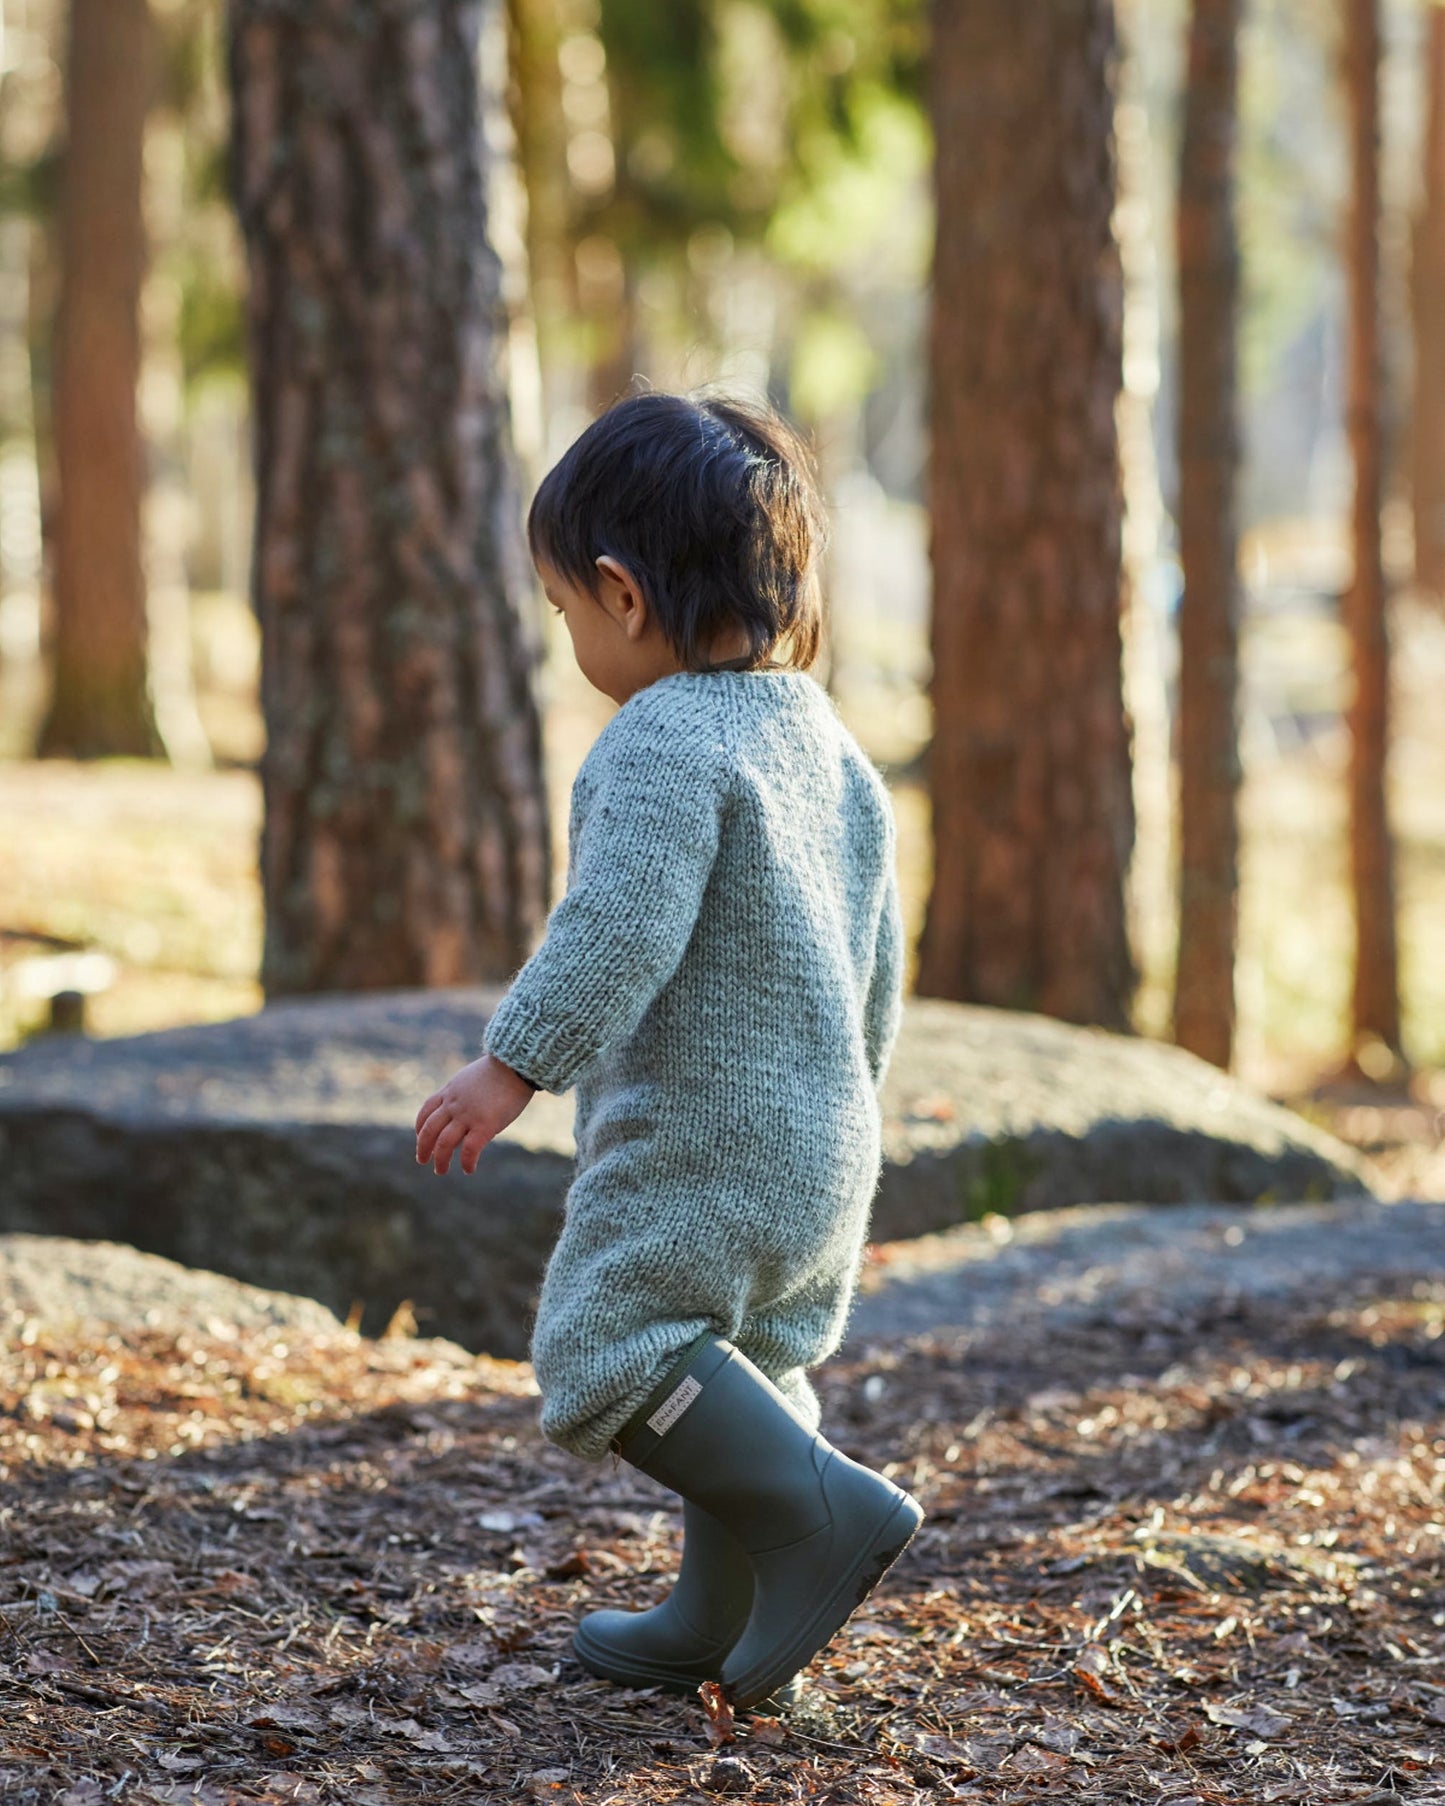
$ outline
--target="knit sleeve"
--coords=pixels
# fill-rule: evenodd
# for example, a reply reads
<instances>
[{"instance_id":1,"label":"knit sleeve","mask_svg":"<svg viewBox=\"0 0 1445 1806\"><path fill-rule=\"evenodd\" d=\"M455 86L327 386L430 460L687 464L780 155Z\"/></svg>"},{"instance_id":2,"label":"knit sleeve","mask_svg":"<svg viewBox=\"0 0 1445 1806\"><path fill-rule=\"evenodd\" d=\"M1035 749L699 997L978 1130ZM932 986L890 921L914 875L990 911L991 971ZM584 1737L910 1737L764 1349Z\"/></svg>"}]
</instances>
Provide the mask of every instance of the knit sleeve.
<instances>
[{"instance_id":1,"label":"knit sleeve","mask_svg":"<svg viewBox=\"0 0 1445 1806\"><path fill-rule=\"evenodd\" d=\"M890 844L883 903L875 947L875 953L864 1012L864 1035L869 1070L876 1089L882 1085L901 1023L904 952L904 933L894 859Z\"/></svg>"},{"instance_id":2,"label":"knit sleeve","mask_svg":"<svg viewBox=\"0 0 1445 1806\"><path fill-rule=\"evenodd\" d=\"M691 936L719 845L724 763L705 735L691 736L659 710L640 710L631 723L614 716L578 776L583 805L574 811L567 892L551 913L542 944L522 967L487 1027L482 1047L543 1090L563 1093L605 1046L631 1033L677 967Z\"/></svg>"}]
</instances>

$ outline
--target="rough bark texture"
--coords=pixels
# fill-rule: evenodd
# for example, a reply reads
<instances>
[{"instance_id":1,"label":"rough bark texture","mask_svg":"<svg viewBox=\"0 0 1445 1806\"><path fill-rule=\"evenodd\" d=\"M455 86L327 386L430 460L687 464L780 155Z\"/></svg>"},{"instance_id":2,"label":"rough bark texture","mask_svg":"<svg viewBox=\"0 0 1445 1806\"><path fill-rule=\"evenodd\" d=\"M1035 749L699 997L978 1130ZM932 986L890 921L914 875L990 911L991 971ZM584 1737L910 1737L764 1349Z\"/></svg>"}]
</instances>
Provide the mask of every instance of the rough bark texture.
<instances>
[{"instance_id":1,"label":"rough bark texture","mask_svg":"<svg viewBox=\"0 0 1445 1806\"><path fill-rule=\"evenodd\" d=\"M539 643L531 614L502 366L506 332L499 265L487 239L476 59L480 6L456 0L232 0L234 176L252 276L249 302L258 492L254 586L263 635L265 982L266 993L444 984L508 976L526 955L550 901L550 859L538 713L530 683Z\"/></svg>"},{"instance_id":2,"label":"rough bark texture","mask_svg":"<svg viewBox=\"0 0 1445 1806\"><path fill-rule=\"evenodd\" d=\"M1190 27L1177 220L1179 287L1179 536L1184 585L1181 607L1178 718L1180 825L1179 937L1174 1000L1174 1035L1178 1044L1224 1068L1230 1064L1235 1019L1234 970L1237 933L1239 756L1237 719L1239 595L1236 506L1239 441L1236 416L1236 346L1239 258L1234 216L1237 62L1241 0L1194 0Z\"/></svg>"},{"instance_id":3,"label":"rough bark texture","mask_svg":"<svg viewBox=\"0 0 1445 1806\"><path fill-rule=\"evenodd\" d=\"M1415 227L1412 274L1415 357L1415 401L1413 413L1413 487L1416 579L1420 586L1445 600L1445 4L1430 5L1426 44L1426 119L1423 146L1423 202Z\"/></svg>"},{"instance_id":4,"label":"rough bark texture","mask_svg":"<svg viewBox=\"0 0 1445 1806\"><path fill-rule=\"evenodd\" d=\"M60 497L54 537L54 688L37 747L42 756L155 755L163 751L148 696L146 603L141 550L141 515L144 475L136 402L139 356L138 303L146 253L142 207L142 147L152 68L151 28L145 0L72 0L66 79L67 138L62 173L59 237L61 271L53 409L55 454Z\"/></svg>"},{"instance_id":5,"label":"rough bark texture","mask_svg":"<svg viewBox=\"0 0 1445 1806\"><path fill-rule=\"evenodd\" d=\"M1346 229L1346 267L1349 299L1347 425L1354 469L1352 522L1353 576L1345 603L1355 688L1348 718L1352 745L1350 772L1351 860L1356 930L1356 954L1352 1001L1355 1045L1374 1038L1398 1054L1400 1037L1392 844L1387 819L1386 779L1389 705L1389 658L1380 524L1382 475L1378 217L1380 208L1378 79L1380 51L1378 0L1346 0L1344 54L1350 125L1351 196Z\"/></svg>"},{"instance_id":6,"label":"rough bark texture","mask_svg":"<svg viewBox=\"0 0 1445 1806\"><path fill-rule=\"evenodd\" d=\"M1114 409L1121 384L1122 277L1111 225L1115 188L1112 124L1115 35L1111 0L1059 0L1024 8L1005 0L935 0L931 73L938 217L931 341L934 729L930 760L936 870L920 949L919 993L1038 1011L1080 1023L1126 1026L1134 976L1126 929L1124 885L1134 826L1121 665L1121 495Z\"/></svg>"}]
</instances>

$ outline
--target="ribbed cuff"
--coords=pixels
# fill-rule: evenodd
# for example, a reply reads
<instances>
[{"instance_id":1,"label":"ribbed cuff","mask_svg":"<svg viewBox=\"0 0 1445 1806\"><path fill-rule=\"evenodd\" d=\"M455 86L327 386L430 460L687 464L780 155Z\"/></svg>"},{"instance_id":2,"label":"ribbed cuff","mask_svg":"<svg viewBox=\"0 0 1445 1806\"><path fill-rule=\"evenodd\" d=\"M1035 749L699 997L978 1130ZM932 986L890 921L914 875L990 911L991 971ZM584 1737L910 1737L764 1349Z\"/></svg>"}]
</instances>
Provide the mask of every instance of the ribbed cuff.
<instances>
[{"instance_id":1,"label":"ribbed cuff","mask_svg":"<svg viewBox=\"0 0 1445 1806\"><path fill-rule=\"evenodd\" d=\"M596 1051L580 1037L575 1024L544 1022L530 1004L510 993L504 998L488 1024L483 1039L483 1048L524 1077L538 1089L565 1093Z\"/></svg>"}]
</instances>

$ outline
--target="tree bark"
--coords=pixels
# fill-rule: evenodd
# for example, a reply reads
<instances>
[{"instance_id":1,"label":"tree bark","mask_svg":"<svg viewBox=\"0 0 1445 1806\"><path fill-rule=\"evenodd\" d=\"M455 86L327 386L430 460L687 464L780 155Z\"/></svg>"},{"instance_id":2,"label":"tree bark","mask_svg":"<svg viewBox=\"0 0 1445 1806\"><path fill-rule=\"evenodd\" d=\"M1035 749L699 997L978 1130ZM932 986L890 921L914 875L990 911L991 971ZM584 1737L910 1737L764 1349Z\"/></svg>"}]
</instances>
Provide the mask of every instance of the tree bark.
<instances>
[{"instance_id":1,"label":"tree bark","mask_svg":"<svg viewBox=\"0 0 1445 1806\"><path fill-rule=\"evenodd\" d=\"M154 756L163 752L148 693L146 604L140 540L144 471L135 400L140 360L138 305L146 252L142 208L142 149L152 72L151 24L144 0L72 0L66 75L67 138L62 171L59 231L60 274L53 409L58 498L54 546L54 685L37 750L44 757Z\"/></svg>"},{"instance_id":2,"label":"tree bark","mask_svg":"<svg viewBox=\"0 0 1445 1806\"><path fill-rule=\"evenodd\" d=\"M1416 583L1422 588L1445 600L1445 4L1429 5L1426 45L1426 117L1423 145L1423 200L1413 239L1412 285L1415 362L1412 469Z\"/></svg>"},{"instance_id":3,"label":"tree bark","mask_svg":"<svg viewBox=\"0 0 1445 1806\"><path fill-rule=\"evenodd\" d=\"M262 630L265 945L262 976L267 995L504 980L527 954L550 902L550 854L539 717L531 680L540 647L531 611L503 371L506 326L499 264L489 244L481 167L476 52L481 5L464 0L232 0L231 23L235 188L251 269L249 304L257 482L254 595Z\"/></svg>"},{"instance_id":4,"label":"tree bark","mask_svg":"<svg viewBox=\"0 0 1445 1806\"><path fill-rule=\"evenodd\" d=\"M1389 661L1380 520L1382 488L1381 371L1379 300L1379 0L1346 0L1344 51L1349 124L1351 184L1345 246L1349 320L1347 356L1347 427L1354 468L1352 523L1353 573L1344 610L1352 652L1354 692L1349 712L1351 856L1356 938L1352 1003L1354 1054L1375 1040L1398 1056L1400 1049L1393 854L1387 816L1386 782L1389 714Z\"/></svg>"},{"instance_id":5,"label":"tree bark","mask_svg":"<svg viewBox=\"0 0 1445 1806\"><path fill-rule=\"evenodd\" d=\"M1111 221L1116 189L1112 128L1115 33L1112 0L1059 0L1023 8L1007 0L934 0L931 75L937 217L931 340L934 733L929 757L935 867L920 952L918 992L1126 1028L1135 976L1126 930L1125 879L1135 828L1121 666L1121 489L1114 407L1121 387L1122 276Z\"/></svg>"},{"instance_id":6,"label":"tree bark","mask_svg":"<svg viewBox=\"0 0 1445 1806\"><path fill-rule=\"evenodd\" d=\"M1178 709L1180 848L1179 936L1174 999L1174 1036L1179 1045L1227 1070L1231 1060L1235 1017L1234 969L1237 937L1239 760L1237 707L1239 592L1236 493L1239 452L1236 393L1236 350L1239 260L1234 214L1237 66L1241 0L1194 0L1190 24L1177 216L1179 291L1179 536L1184 585L1181 604Z\"/></svg>"}]
</instances>

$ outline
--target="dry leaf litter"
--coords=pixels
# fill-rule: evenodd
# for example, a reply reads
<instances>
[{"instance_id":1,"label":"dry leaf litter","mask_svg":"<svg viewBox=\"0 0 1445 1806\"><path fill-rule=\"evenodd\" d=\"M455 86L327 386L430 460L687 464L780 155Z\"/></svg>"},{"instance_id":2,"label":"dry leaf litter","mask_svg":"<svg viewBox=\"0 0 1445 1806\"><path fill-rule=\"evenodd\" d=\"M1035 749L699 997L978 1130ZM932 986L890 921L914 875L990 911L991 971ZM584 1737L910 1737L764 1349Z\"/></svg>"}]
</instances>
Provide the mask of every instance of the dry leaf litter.
<instances>
[{"instance_id":1,"label":"dry leaf litter","mask_svg":"<svg viewBox=\"0 0 1445 1806\"><path fill-rule=\"evenodd\" d=\"M666 1493L624 1467L585 1468L539 1440L530 1370L418 1339L243 1331L225 1323L88 1337L14 1320L0 1358L0 1799L60 1806L344 1801L359 1806L538 1800L604 1806L699 1806L715 1798L867 1806L912 1802L1244 1803L1445 1802L1445 1287L1409 1276L1321 1304L1284 1308L1225 1299L1207 1313L1140 1310L1041 1334L1031 1323L871 1348L821 1376L832 1438L917 1491L930 1518L900 1565L809 1671L804 1702L785 1719L733 1714L714 1688L695 1700L620 1689L586 1675L570 1656L571 1625L595 1604L642 1607L661 1597L676 1559L678 1523Z\"/></svg>"}]
</instances>

